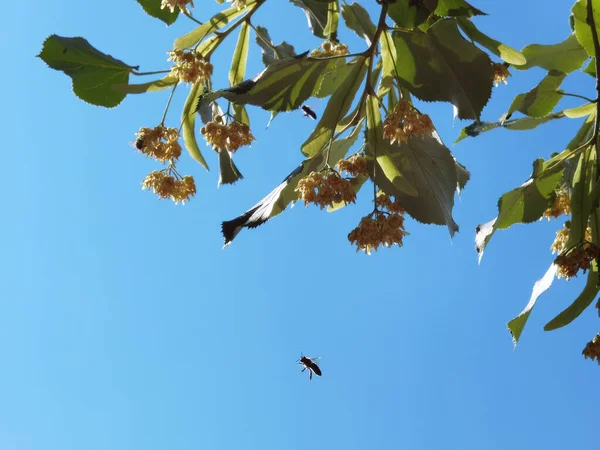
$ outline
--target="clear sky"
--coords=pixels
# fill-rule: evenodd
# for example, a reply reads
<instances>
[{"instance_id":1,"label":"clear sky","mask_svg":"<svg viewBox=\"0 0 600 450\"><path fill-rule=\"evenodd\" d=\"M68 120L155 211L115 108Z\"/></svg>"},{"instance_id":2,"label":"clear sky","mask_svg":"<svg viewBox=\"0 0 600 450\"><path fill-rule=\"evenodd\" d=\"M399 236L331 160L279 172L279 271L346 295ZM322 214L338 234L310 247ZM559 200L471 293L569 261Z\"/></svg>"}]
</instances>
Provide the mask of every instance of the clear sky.
<instances>
[{"instance_id":1,"label":"clear sky","mask_svg":"<svg viewBox=\"0 0 600 450\"><path fill-rule=\"evenodd\" d=\"M194 26L185 17L171 28L145 15L135 0L7 2L0 37L0 49L5 58L1 116L5 127L0 273L0 448L4 450L310 449L513 450L598 449L599 366L582 358L581 349L600 329L596 311L590 309L568 328L548 333L541 328L575 298L583 280L557 282L540 300L515 352L505 324L526 305L533 285L553 260L549 247L563 221L543 222L496 233L479 267L474 246L474 228L496 216L497 197L528 179L534 158L562 150L581 122L564 119L528 132L497 130L451 147L457 158L473 175L454 211L461 230L451 243L446 227L422 225L408 219L406 245L367 256L355 252L345 236L371 207L366 194L357 205L332 214L299 205L256 230L244 230L227 250L221 251L220 222L242 213L277 185L301 160L299 145L315 125L297 112L280 115L266 131L267 114L251 108L256 144L239 152L235 161L246 178L235 186L217 188L217 158L206 149L211 173L184 155L180 168L197 179L198 195L182 208L141 190L140 181L158 166L130 148L136 129L159 123L169 91L128 98L114 111L90 106L73 96L69 79L35 57L47 35L83 36L101 50L145 71L167 68L166 53L174 39ZM567 37L570 2L473 0L474 5L491 14L475 23L492 36L519 49L529 43L556 43ZM275 42L290 40L299 52L317 47L319 41L309 34L303 13L284 0L272 0L253 22L267 26ZM507 109L514 95L528 90L544 76L541 69L524 73L514 71L508 85L498 87L482 118L494 121ZM448 147L466 123L452 123L452 107L446 103L426 106ZM322 358L323 376L311 382L295 363L301 352ZM215 86L224 87L234 38L215 58ZM593 96L593 79L581 74L564 86L566 91ZM209 0L196 0L196 15L203 20L219 6ZM167 123L177 126L185 91L178 91ZM261 71L258 47L251 47L248 75ZM357 52L365 45L344 30L339 36ZM314 101L316 112L324 110L324 101Z\"/></svg>"}]
</instances>

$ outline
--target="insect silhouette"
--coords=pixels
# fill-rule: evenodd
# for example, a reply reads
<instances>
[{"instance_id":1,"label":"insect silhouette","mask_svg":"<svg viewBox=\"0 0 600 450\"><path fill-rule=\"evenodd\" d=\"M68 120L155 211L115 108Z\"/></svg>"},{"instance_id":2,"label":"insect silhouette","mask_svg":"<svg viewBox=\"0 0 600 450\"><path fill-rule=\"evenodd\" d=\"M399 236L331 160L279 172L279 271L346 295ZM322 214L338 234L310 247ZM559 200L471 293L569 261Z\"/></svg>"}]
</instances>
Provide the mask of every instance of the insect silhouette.
<instances>
[{"instance_id":1,"label":"insect silhouette","mask_svg":"<svg viewBox=\"0 0 600 450\"><path fill-rule=\"evenodd\" d=\"M298 364L304 367L301 373L308 369L309 373L309 381L312 380L313 373L318 376L322 376L322 372L318 365L314 362L321 358L310 358L305 356L301 354L301 358L298 360Z\"/></svg>"},{"instance_id":2,"label":"insect silhouette","mask_svg":"<svg viewBox=\"0 0 600 450\"><path fill-rule=\"evenodd\" d=\"M316 120L317 116L315 112L308 106L306 105L302 105L301 108L305 117L309 117L314 120Z\"/></svg>"},{"instance_id":3,"label":"insect silhouette","mask_svg":"<svg viewBox=\"0 0 600 450\"><path fill-rule=\"evenodd\" d=\"M135 143L135 145L138 150L142 150L144 147L144 143L143 139L139 138L138 138Z\"/></svg>"}]
</instances>

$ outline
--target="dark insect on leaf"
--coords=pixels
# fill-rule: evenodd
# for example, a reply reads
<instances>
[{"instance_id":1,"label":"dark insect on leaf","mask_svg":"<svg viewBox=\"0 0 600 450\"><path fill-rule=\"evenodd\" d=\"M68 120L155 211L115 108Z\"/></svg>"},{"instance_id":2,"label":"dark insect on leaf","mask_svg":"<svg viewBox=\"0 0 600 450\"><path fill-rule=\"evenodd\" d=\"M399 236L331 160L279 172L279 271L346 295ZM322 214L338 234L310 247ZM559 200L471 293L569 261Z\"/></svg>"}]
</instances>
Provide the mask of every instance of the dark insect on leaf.
<instances>
[{"instance_id":1,"label":"dark insect on leaf","mask_svg":"<svg viewBox=\"0 0 600 450\"><path fill-rule=\"evenodd\" d=\"M309 117L315 120L317 119L317 115L316 114L311 108L306 105L302 105L301 109L302 109L303 112L305 117Z\"/></svg>"},{"instance_id":2,"label":"dark insect on leaf","mask_svg":"<svg viewBox=\"0 0 600 450\"><path fill-rule=\"evenodd\" d=\"M144 147L144 143L143 139L137 139L135 143L135 145L138 150L142 150Z\"/></svg>"}]
</instances>

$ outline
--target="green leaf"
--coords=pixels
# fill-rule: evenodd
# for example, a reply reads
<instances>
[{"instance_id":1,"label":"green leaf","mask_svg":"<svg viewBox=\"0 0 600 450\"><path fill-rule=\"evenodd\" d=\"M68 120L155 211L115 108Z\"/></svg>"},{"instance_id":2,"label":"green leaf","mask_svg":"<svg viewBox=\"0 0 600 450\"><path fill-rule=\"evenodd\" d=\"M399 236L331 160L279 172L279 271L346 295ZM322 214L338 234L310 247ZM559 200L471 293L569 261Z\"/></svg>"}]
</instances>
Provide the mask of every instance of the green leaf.
<instances>
[{"instance_id":1,"label":"green leaf","mask_svg":"<svg viewBox=\"0 0 600 450\"><path fill-rule=\"evenodd\" d=\"M593 78L597 78L596 77L595 58L592 58L588 63L584 69L582 71L587 74L593 77Z\"/></svg>"},{"instance_id":2,"label":"green leaf","mask_svg":"<svg viewBox=\"0 0 600 450\"><path fill-rule=\"evenodd\" d=\"M219 159L219 176L218 187L223 184L233 184L237 181L244 178L234 163L230 152L225 149L219 149L218 153Z\"/></svg>"},{"instance_id":3,"label":"green leaf","mask_svg":"<svg viewBox=\"0 0 600 450\"><path fill-rule=\"evenodd\" d=\"M328 5L328 10L327 23L325 28L323 34L329 38L337 36L338 25L339 19L339 0L334 0L336 1L331 1Z\"/></svg>"},{"instance_id":4,"label":"green leaf","mask_svg":"<svg viewBox=\"0 0 600 450\"><path fill-rule=\"evenodd\" d=\"M167 8L161 8L162 0L136 0L142 7L147 14L162 21L168 26L172 24L177 20L179 13L179 9L177 8L172 12Z\"/></svg>"},{"instance_id":5,"label":"green leaf","mask_svg":"<svg viewBox=\"0 0 600 450\"><path fill-rule=\"evenodd\" d=\"M223 222L222 231L224 238L225 246L229 245L243 228L254 228L264 223L284 211L289 204L298 200L298 194L295 190L300 180L312 172L322 170L325 166L325 154L321 153L315 157L305 160L291 173L270 193L253 207L233 220ZM362 122L359 122L347 138L336 140L332 145L329 164L333 166L346 155L348 151L356 141L362 128Z\"/></svg>"},{"instance_id":6,"label":"green leaf","mask_svg":"<svg viewBox=\"0 0 600 450\"><path fill-rule=\"evenodd\" d=\"M574 29L574 33L578 41L591 57L595 57L595 50L590 26L587 22L587 0L578 0L573 6L571 11ZM597 30L600 23L600 0L592 0L594 19Z\"/></svg>"},{"instance_id":7,"label":"green leaf","mask_svg":"<svg viewBox=\"0 0 600 450\"><path fill-rule=\"evenodd\" d=\"M307 19L308 25L313 34L318 37L323 39L328 38L324 32L327 23L328 15L328 2L321 2L317 0L290 0L291 3L304 10Z\"/></svg>"},{"instance_id":8,"label":"green leaf","mask_svg":"<svg viewBox=\"0 0 600 450\"><path fill-rule=\"evenodd\" d=\"M425 22L432 14L438 6L438 0L425 0L421 2L410 2L402 0L388 5L387 15L396 23L398 27L411 30Z\"/></svg>"},{"instance_id":9,"label":"green leaf","mask_svg":"<svg viewBox=\"0 0 600 450\"><path fill-rule=\"evenodd\" d=\"M243 8L239 9L237 5L224 10L215 15L203 24L198 27L187 34L175 40L173 46L174 49L186 49L191 47L202 41L203 39L222 28L241 15L261 2L263 0L249 0Z\"/></svg>"},{"instance_id":10,"label":"green leaf","mask_svg":"<svg viewBox=\"0 0 600 450\"><path fill-rule=\"evenodd\" d=\"M380 41L381 43L382 78L378 92L378 95L381 99L393 86L393 81L396 76L396 50L391 35L385 30L381 35Z\"/></svg>"},{"instance_id":11,"label":"green leaf","mask_svg":"<svg viewBox=\"0 0 600 450\"><path fill-rule=\"evenodd\" d=\"M571 176L570 185L572 189L570 200L571 210L571 225L569 231L569 239L565 247L570 248L582 242L585 238L585 232L587 228L594 201L591 195L594 186L596 182L596 151L594 145L589 145L578 158L577 165Z\"/></svg>"},{"instance_id":12,"label":"green leaf","mask_svg":"<svg viewBox=\"0 0 600 450\"><path fill-rule=\"evenodd\" d=\"M314 130L301 147L302 153L309 158L315 156L323 150L333 139L335 131L337 125L348 111L351 106L355 96L364 79L367 69L367 58L363 57L359 57L349 63L352 67L348 74L333 93L330 98L324 112Z\"/></svg>"},{"instance_id":13,"label":"green leaf","mask_svg":"<svg viewBox=\"0 0 600 450\"><path fill-rule=\"evenodd\" d=\"M541 82L534 88L527 93L517 95L513 101L506 115L507 120L511 116L513 112L518 111L531 117L541 118L546 116L551 113L554 108L562 98L562 94L558 90L563 81L566 77L566 74L551 69Z\"/></svg>"},{"instance_id":14,"label":"green leaf","mask_svg":"<svg viewBox=\"0 0 600 450\"><path fill-rule=\"evenodd\" d=\"M316 98L324 98L333 94L338 88L340 84L345 80L352 69L354 64L348 64L345 59L333 59L330 68L324 75L318 89L314 95Z\"/></svg>"},{"instance_id":15,"label":"green leaf","mask_svg":"<svg viewBox=\"0 0 600 450\"><path fill-rule=\"evenodd\" d=\"M249 126L250 126L250 122L248 114L244 105L232 104L232 107L234 115L234 119L239 122L243 123Z\"/></svg>"},{"instance_id":16,"label":"green leaf","mask_svg":"<svg viewBox=\"0 0 600 450\"><path fill-rule=\"evenodd\" d=\"M499 229L505 229L517 223L531 223L540 219L546 209L550 206L555 189L559 186L563 176L565 159L563 153L545 162L540 157L533 166L538 167L526 183L504 194L498 201L498 216L493 220L476 228L476 249L479 255L480 262L484 251L495 231Z\"/></svg>"},{"instance_id":17,"label":"green leaf","mask_svg":"<svg viewBox=\"0 0 600 450\"><path fill-rule=\"evenodd\" d=\"M399 167L401 162L400 158L396 158L392 146L389 142L383 135L382 120L378 101L376 97L369 95L366 101L367 128L366 137L366 154L368 158L370 169L370 173L374 174L374 182L382 189L389 194L393 195L404 194L411 196L418 196L419 192L415 188L406 178ZM375 170L372 169L373 161L376 161L376 165Z\"/></svg>"},{"instance_id":18,"label":"green leaf","mask_svg":"<svg viewBox=\"0 0 600 450\"><path fill-rule=\"evenodd\" d=\"M81 99L93 105L108 107L114 107L120 104L127 94L113 89L113 85L128 85L129 75L133 68L125 63L95 49L88 41L80 37L70 38L52 35L45 40L41 53L37 56L43 60L50 68L61 71L71 78L74 93Z\"/></svg>"},{"instance_id":19,"label":"green leaf","mask_svg":"<svg viewBox=\"0 0 600 450\"><path fill-rule=\"evenodd\" d=\"M233 54L231 66L229 73L229 78L230 86L237 85L243 81L245 73L249 47L249 34L250 27L248 23L244 22L241 27L240 30L237 43Z\"/></svg>"},{"instance_id":20,"label":"green leaf","mask_svg":"<svg viewBox=\"0 0 600 450\"><path fill-rule=\"evenodd\" d=\"M533 290L529 302L521 313L515 318L508 322L507 326L512 336L514 346L516 346L521 335L524 327L535 304L540 295L546 291L551 285L555 277L557 266L552 264L549 268L544 276L534 284Z\"/></svg>"},{"instance_id":21,"label":"green leaf","mask_svg":"<svg viewBox=\"0 0 600 450\"><path fill-rule=\"evenodd\" d=\"M461 29L468 37L505 61L515 66L524 65L527 61L523 54L515 49L489 37L483 33L469 20L465 18L458 18L457 22Z\"/></svg>"},{"instance_id":22,"label":"green leaf","mask_svg":"<svg viewBox=\"0 0 600 450\"><path fill-rule=\"evenodd\" d=\"M195 136L195 128L196 111L199 109L195 106L203 86L199 83L194 83L191 88L183 108L181 117L182 123L182 132L185 146L191 156L208 170L209 170L208 164L202 155Z\"/></svg>"},{"instance_id":23,"label":"green leaf","mask_svg":"<svg viewBox=\"0 0 600 450\"><path fill-rule=\"evenodd\" d=\"M572 304L544 326L544 331L549 331L557 329L569 324L579 316L593 301L600 290L600 286L598 283L599 276L598 271L598 266L596 260L592 261L591 269L589 270L586 284L582 292Z\"/></svg>"},{"instance_id":24,"label":"green leaf","mask_svg":"<svg viewBox=\"0 0 600 450\"><path fill-rule=\"evenodd\" d=\"M348 28L356 32L357 35L365 39L368 45L371 45L371 43L376 31L376 27L371 20L369 13L359 3L353 3L349 5L347 4L342 4L342 16Z\"/></svg>"},{"instance_id":25,"label":"green leaf","mask_svg":"<svg viewBox=\"0 0 600 450\"><path fill-rule=\"evenodd\" d=\"M548 45L533 44L525 47L522 52L527 61L524 65L514 66L515 69L524 70L537 66L547 70L556 70L567 74L579 69L589 56L583 47L578 42L574 34L571 34L566 40L558 44Z\"/></svg>"},{"instance_id":26,"label":"green leaf","mask_svg":"<svg viewBox=\"0 0 600 450\"><path fill-rule=\"evenodd\" d=\"M262 51L262 60L265 66L268 66L277 60L289 58L295 55L294 47L284 41L280 44L276 45L272 42L267 29L260 26L256 26L256 42Z\"/></svg>"},{"instance_id":27,"label":"green leaf","mask_svg":"<svg viewBox=\"0 0 600 450\"><path fill-rule=\"evenodd\" d=\"M460 119L478 119L483 108L490 97L493 83L493 67L490 59L484 52L463 38L453 18L439 21L426 33L415 30L411 32L396 31L393 35L396 52L396 68L401 84L419 99L427 101L446 101L453 104Z\"/></svg>"},{"instance_id":28,"label":"green leaf","mask_svg":"<svg viewBox=\"0 0 600 450\"><path fill-rule=\"evenodd\" d=\"M196 49L196 53L201 55L205 58L208 58L218 47L221 41L221 37L217 35L213 35L204 40L200 43Z\"/></svg>"},{"instance_id":29,"label":"green leaf","mask_svg":"<svg viewBox=\"0 0 600 450\"><path fill-rule=\"evenodd\" d=\"M140 94L148 92L154 92L163 90L176 84L179 80L179 78L169 74L161 79L151 81L146 83L138 84L130 84L114 85L113 88L116 91L128 94Z\"/></svg>"},{"instance_id":30,"label":"green leaf","mask_svg":"<svg viewBox=\"0 0 600 450\"><path fill-rule=\"evenodd\" d=\"M480 15L487 15L487 14L476 8L471 5L463 0L439 0L438 5L435 11L435 14L441 17L453 16L454 17L467 17L467 18Z\"/></svg>"},{"instance_id":31,"label":"green leaf","mask_svg":"<svg viewBox=\"0 0 600 450\"><path fill-rule=\"evenodd\" d=\"M230 88L206 93L202 99L202 103L213 101L221 97L238 104L250 104L259 106L266 110L279 112L297 109L311 96L318 90L324 73L328 70L333 60L309 58L304 55L283 60L277 60L255 77Z\"/></svg>"}]
</instances>

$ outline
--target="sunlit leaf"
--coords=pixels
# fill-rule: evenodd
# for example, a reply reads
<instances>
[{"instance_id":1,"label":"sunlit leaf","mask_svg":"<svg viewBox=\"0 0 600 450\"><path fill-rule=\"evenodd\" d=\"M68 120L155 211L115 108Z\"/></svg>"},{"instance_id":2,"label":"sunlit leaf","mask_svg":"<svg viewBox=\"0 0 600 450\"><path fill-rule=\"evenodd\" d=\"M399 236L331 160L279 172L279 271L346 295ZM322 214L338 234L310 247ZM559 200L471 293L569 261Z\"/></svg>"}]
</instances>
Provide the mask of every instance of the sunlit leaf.
<instances>
[{"instance_id":1,"label":"sunlit leaf","mask_svg":"<svg viewBox=\"0 0 600 450\"><path fill-rule=\"evenodd\" d=\"M191 88L183 108L181 117L182 123L182 133L185 146L191 156L208 170L210 169L199 148L195 134L195 123L197 107L196 104L198 100L202 87L201 83L195 83Z\"/></svg>"},{"instance_id":2,"label":"sunlit leaf","mask_svg":"<svg viewBox=\"0 0 600 450\"><path fill-rule=\"evenodd\" d=\"M583 72L593 77L594 78L596 78L596 71L595 62L595 58L594 58L590 60L584 69L582 69Z\"/></svg>"},{"instance_id":3,"label":"sunlit leaf","mask_svg":"<svg viewBox=\"0 0 600 450\"><path fill-rule=\"evenodd\" d=\"M571 215L571 224L569 228L569 239L566 246L570 248L582 242L585 238L585 233L595 200L591 195L594 186L597 181L596 159L597 155L596 150L594 145L589 145L578 157L576 168L571 174L570 185L572 189L570 197Z\"/></svg>"},{"instance_id":4,"label":"sunlit leaf","mask_svg":"<svg viewBox=\"0 0 600 450\"><path fill-rule=\"evenodd\" d=\"M600 290L600 286L598 282L599 277L597 261L593 259L588 275L586 284L582 292L572 304L544 326L544 331L549 331L557 329L569 324L579 316L593 301Z\"/></svg>"},{"instance_id":5,"label":"sunlit leaf","mask_svg":"<svg viewBox=\"0 0 600 450\"><path fill-rule=\"evenodd\" d=\"M426 101L450 101L457 109L459 119L478 119L483 108L490 97L493 83L493 68L488 55L462 37L454 19L446 19L438 22L426 33L415 30L411 32L396 31L393 35L396 52L396 70L400 78L400 82L417 97Z\"/></svg>"},{"instance_id":6,"label":"sunlit leaf","mask_svg":"<svg viewBox=\"0 0 600 450\"><path fill-rule=\"evenodd\" d=\"M512 337L514 346L516 346L531 312L539 296L547 290L551 285L555 277L557 266L552 264L542 278L535 283L532 292L529 302L521 313L515 318L508 322L507 326Z\"/></svg>"},{"instance_id":7,"label":"sunlit leaf","mask_svg":"<svg viewBox=\"0 0 600 450\"><path fill-rule=\"evenodd\" d=\"M332 140L337 125L349 110L356 94L359 88L362 84L367 70L367 58L359 57L347 64L353 66L345 78L341 81L338 87L331 96L327 105L314 130L304 143L301 148L303 154L308 157L313 157L323 150Z\"/></svg>"},{"instance_id":8,"label":"sunlit leaf","mask_svg":"<svg viewBox=\"0 0 600 450\"><path fill-rule=\"evenodd\" d=\"M595 52L591 29L589 24L587 22L587 4L588 0L578 0L573 6L571 10L574 30L574 33L578 41L591 57L595 57ZM600 0L592 0L594 19L597 29L600 24Z\"/></svg>"},{"instance_id":9,"label":"sunlit leaf","mask_svg":"<svg viewBox=\"0 0 600 450\"><path fill-rule=\"evenodd\" d=\"M396 75L396 51L394 43L390 34L385 30L381 35L380 41L381 43L382 78L379 91L378 89L378 96L382 97L384 95L393 87L393 80Z\"/></svg>"},{"instance_id":10,"label":"sunlit leaf","mask_svg":"<svg viewBox=\"0 0 600 450\"><path fill-rule=\"evenodd\" d=\"M529 116L539 118L544 117L551 113L554 108L562 98L562 94L558 90L563 81L566 77L566 74L551 69L541 82L534 88L527 93L517 95L513 101L506 115L507 120L511 116L513 112L518 111Z\"/></svg>"},{"instance_id":11,"label":"sunlit leaf","mask_svg":"<svg viewBox=\"0 0 600 450\"><path fill-rule=\"evenodd\" d=\"M203 39L222 28L238 17L257 5L263 1L261 0L248 0L245 5L239 9L237 5L233 6L218 13L207 21L187 34L175 40L173 46L174 49L186 49L191 47L202 41Z\"/></svg>"},{"instance_id":12,"label":"sunlit leaf","mask_svg":"<svg viewBox=\"0 0 600 450\"><path fill-rule=\"evenodd\" d=\"M167 8L161 8L162 0L136 0L143 8L146 13L152 17L159 19L163 22L168 26L172 24L177 20L179 13L179 9L177 8L172 12Z\"/></svg>"},{"instance_id":13,"label":"sunlit leaf","mask_svg":"<svg viewBox=\"0 0 600 450\"><path fill-rule=\"evenodd\" d=\"M339 0L335 0L328 3L328 10L327 23L323 33L326 37L336 36L337 34L339 18L340 13L339 12Z\"/></svg>"},{"instance_id":14,"label":"sunlit leaf","mask_svg":"<svg viewBox=\"0 0 600 450\"><path fill-rule=\"evenodd\" d=\"M303 9L307 19L308 25L314 35L320 38L326 38L324 31L327 24L328 14L328 2L321 2L317 0L290 0L291 3L300 8Z\"/></svg>"},{"instance_id":15,"label":"sunlit leaf","mask_svg":"<svg viewBox=\"0 0 600 450\"><path fill-rule=\"evenodd\" d=\"M231 87L242 82L245 74L249 48L249 41L250 27L248 23L244 22L240 28L237 44L233 53L232 61L229 73L229 81Z\"/></svg>"},{"instance_id":16,"label":"sunlit leaf","mask_svg":"<svg viewBox=\"0 0 600 450\"><path fill-rule=\"evenodd\" d=\"M134 68L94 48L87 40L80 37L70 38L52 35L44 41L42 51L37 56L43 60L50 68L61 71L71 78L74 93L81 99L90 104L107 107L114 107L120 104L127 94L113 89L113 85L128 85L129 75Z\"/></svg>"},{"instance_id":17,"label":"sunlit leaf","mask_svg":"<svg viewBox=\"0 0 600 450\"><path fill-rule=\"evenodd\" d=\"M548 45L533 44L525 47L522 52L527 61L524 65L514 66L515 69L524 70L537 66L549 70L556 70L567 74L579 69L589 56L583 47L578 42L574 34L571 34L566 40L558 44Z\"/></svg>"},{"instance_id":18,"label":"sunlit leaf","mask_svg":"<svg viewBox=\"0 0 600 450\"><path fill-rule=\"evenodd\" d=\"M289 204L298 200L298 194L295 190L300 180L312 172L321 170L325 165L325 155L321 153L315 157L306 160L284 179L282 183L252 208L236 218L222 223L222 230L225 246L229 245L243 228L255 228L281 213ZM334 165L343 158L358 138L362 127L360 122L346 139L336 140L332 146L330 156L330 165Z\"/></svg>"},{"instance_id":19,"label":"sunlit leaf","mask_svg":"<svg viewBox=\"0 0 600 450\"><path fill-rule=\"evenodd\" d=\"M356 32L357 35L365 39L368 45L371 45L372 39L376 31L376 27L371 20L369 13L359 3L353 3L349 5L344 3L342 6L342 16L348 28Z\"/></svg>"},{"instance_id":20,"label":"sunlit leaf","mask_svg":"<svg viewBox=\"0 0 600 450\"><path fill-rule=\"evenodd\" d=\"M179 81L179 78L169 74L161 79L155 80L145 83L138 84L134 84L114 85L113 88L114 90L128 94L139 94L149 92L154 92L163 90L173 86Z\"/></svg>"},{"instance_id":21,"label":"sunlit leaf","mask_svg":"<svg viewBox=\"0 0 600 450\"><path fill-rule=\"evenodd\" d=\"M353 64L349 64L342 58L331 61L330 68L325 72L320 85L317 91L314 95L318 98L324 98L334 93L340 85L346 78L354 66Z\"/></svg>"},{"instance_id":22,"label":"sunlit leaf","mask_svg":"<svg viewBox=\"0 0 600 450\"><path fill-rule=\"evenodd\" d=\"M267 29L261 26L256 26L256 42L262 50L262 59L265 66L268 66L277 60L289 58L295 55L294 47L284 41L280 44L276 45L272 42Z\"/></svg>"},{"instance_id":23,"label":"sunlit leaf","mask_svg":"<svg viewBox=\"0 0 600 450\"><path fill-rule=\"evenodd\" d=\"M459 18L457 21L461 29L468 37L505 61L513 65L522 65L526 63L526 59L522 53L498 41L491 38L482 32L469 20L465 18Z\"/></svg>"},{"instance_id":24,"label":"sunlit leaf","mask_svg":"<svg viewBox=\"0 0 600 450\"><path fill-rule=\"evenodd\" d=\"M438 0L426 0L418 2L399 1L389 4L387 14L399 27L409 30L419 26L429 18L438 6Z\"/></svg>"}]
</instances>

